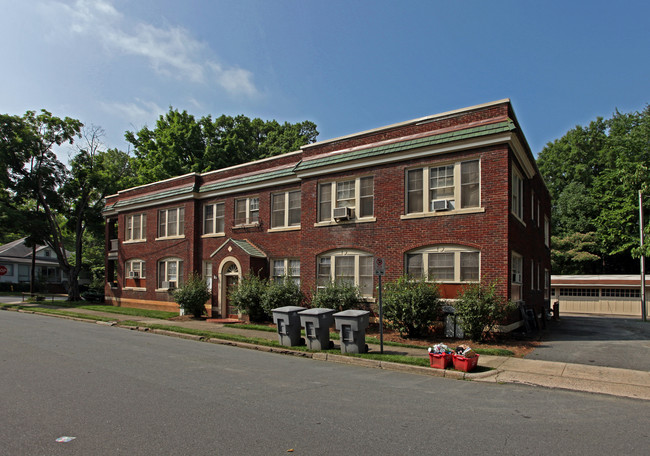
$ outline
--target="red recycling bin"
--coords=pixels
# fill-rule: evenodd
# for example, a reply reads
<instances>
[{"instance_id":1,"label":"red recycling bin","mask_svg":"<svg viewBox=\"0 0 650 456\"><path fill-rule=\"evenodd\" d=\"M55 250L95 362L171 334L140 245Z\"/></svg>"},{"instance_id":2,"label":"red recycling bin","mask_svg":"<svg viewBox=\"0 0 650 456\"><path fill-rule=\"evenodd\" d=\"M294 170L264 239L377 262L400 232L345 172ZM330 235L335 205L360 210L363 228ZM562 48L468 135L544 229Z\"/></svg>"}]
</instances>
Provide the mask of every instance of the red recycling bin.
<instances>
[{"instance_id":1,"label":"red recycling bin","mask_svg":"<svg viewBox=\"0 0 650 456\"><path fill-rule=\"evenodd\" d=\"M477 354L476 356L468 358L459 355L453 354L453 363L454 369L461 371L469 372L475 369L478 363L479 355Z\"/></svg>"},{"instance_id":2,"label":"red recycling bin","mask_svg":"<svg viewBox=\"0 0 650 456\"><path fill-rule=\"evenodd\" d=\"M429 353L430 361L430 365L432 368L445 369L451 365L453 361L452 354L439 354Z\"/></svg>"}]
</instances>

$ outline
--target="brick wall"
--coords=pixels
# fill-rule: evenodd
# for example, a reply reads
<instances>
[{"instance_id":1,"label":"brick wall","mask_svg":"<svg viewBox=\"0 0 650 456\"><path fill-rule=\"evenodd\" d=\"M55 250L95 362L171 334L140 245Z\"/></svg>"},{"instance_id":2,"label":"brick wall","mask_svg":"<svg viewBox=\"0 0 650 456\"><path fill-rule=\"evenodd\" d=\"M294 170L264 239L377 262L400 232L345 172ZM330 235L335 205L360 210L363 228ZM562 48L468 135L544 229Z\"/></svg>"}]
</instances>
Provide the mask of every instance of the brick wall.
<instances>
[{"instance_id":1,"label":"brick wall","mask_svg":"<svg viewBox=\"0 0 650 456\"><path fill-rule=\"evenodd\" d=\"M229 239L247 240L265 253L268 259L251 258L235 246L228 254L236 257L242 266L242 274L261 267L268 276L270 259L297 258L301 263L301 285L307 296L316 288L317 256L334 249L356 249L384 259L386 264L386 280L394 280L404 273L405 253L411 250L439 244L456 244L480 250L480 275L483 280L497 280L500 293L509 297L510 252L514 250L524 256L524 276L523 299L539 308L543 301L542 282L539 290L530 288L530 260L534 258L541 269L541 281L544 269L550 270L550 251L544 244L544 214L550 219L550 197L538 173L524 184L524 225L510 213L511 168L520 166L508 143L374 166L358 170L302 178L300 183L232 193L226 196L199 200L190 195L181 203L154 205L145 209L118 213L119 239L124 240L125 215L145 212L147 217L147 242L131 243L120 242L117 266L119 288L107 287L107 296L134 304L153 305L170 301L168 293L156 291L157 261L170 255L182 259L186 276L191 270L202 271L203 261L211 261L213 274L213 306L218 302L218 272L226 251L210 256ZM408 168L432 166L480 158L481 168L481 212L405 219L405 173ZM110 200L109 204L135 196L187 185L194 182L198 185L297 163L303 157L429 131L467 127L478 123L500 121L509 116L509 102L456 115L434 119L421 124L415 123L322 145L306 147L303 154L292 154L202 175L192 175L121 193ZM317 185L322 182L370 175L374 177L374 222L317 225ZM301 229L269 232L271 217L271 194L300 188L301 192ZM180 206L185 207L185 238L156 240L158 210ZM202 213L204 203L225 202L225 232L223 236L202 236ZM259 226L233 227L235 199L259 197ZM125 290L124 262L132 257L146 261L147 277L141 280L144 290ZM540 226L531 221L531 190L540 204ZM444 297L455 298L461 285L447 284L442 286Z\"/></svg>"}]
</instances>

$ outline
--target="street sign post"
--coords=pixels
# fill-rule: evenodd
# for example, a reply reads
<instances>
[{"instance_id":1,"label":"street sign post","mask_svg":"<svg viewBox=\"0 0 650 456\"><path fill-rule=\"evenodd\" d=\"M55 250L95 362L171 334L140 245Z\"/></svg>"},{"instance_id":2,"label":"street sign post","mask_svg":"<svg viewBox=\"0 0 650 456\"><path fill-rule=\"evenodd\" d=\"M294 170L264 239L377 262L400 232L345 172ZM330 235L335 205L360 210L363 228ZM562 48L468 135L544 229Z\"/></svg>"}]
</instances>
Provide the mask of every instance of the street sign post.
<instances>
[{"instance_id":1,"label":"street sign post","mask_svg":"<svg viewBox=\"0 0 650 456\"><path fill-rule=\"evenodd\" d=\"M374 274L378 276L378 297L379 319L380 345L380 353L383 354L383 323L382 300L382 277L385 273L385 263L383 258L374 258Z\"/></svg>"}]
</instances>

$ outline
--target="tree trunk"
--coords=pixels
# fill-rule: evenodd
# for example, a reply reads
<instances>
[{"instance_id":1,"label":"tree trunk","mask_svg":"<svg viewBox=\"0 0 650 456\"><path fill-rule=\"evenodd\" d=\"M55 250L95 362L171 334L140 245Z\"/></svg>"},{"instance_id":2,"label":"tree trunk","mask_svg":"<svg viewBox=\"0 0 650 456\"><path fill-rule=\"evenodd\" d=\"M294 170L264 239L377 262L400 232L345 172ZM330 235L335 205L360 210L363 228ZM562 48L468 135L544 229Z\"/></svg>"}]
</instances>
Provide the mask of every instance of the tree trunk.
<instances>
[{"instance_id":1,"label":"tree trunk","mask_svg":"<svg viewBox=\"0 0 650 456\"><path fill-rule=\"evenodd\" d=\"M79 287L77 275L72 276L72 274L69 275L68 290L68 296L67 301L80 301L81 299L79 291Z\"/></svg>"}]
</instances>

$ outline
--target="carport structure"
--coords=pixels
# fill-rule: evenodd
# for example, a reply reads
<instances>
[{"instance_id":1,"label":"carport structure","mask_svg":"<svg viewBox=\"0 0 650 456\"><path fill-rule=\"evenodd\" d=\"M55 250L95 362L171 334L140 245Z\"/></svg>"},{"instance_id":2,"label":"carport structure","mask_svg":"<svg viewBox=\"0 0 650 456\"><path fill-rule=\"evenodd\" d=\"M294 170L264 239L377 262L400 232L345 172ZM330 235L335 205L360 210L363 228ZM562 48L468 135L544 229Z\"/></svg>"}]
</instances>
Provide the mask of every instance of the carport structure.
<instances>
[{"instance_id":1,"label":"carport structure","mask_svg":"<svg viewBox=\"0 0 650 456\"><path fill-rule=\"evenodd\" d=\"M641 282L640 275L551 275L551 290L552 302L559 302L560 314L567 313L622 316L636 317L641 315ZM650 279L646 278L646 297L650 288ZM646 302L646 312L648 312L648 307Z\"/></svg>"}]
</instances>

